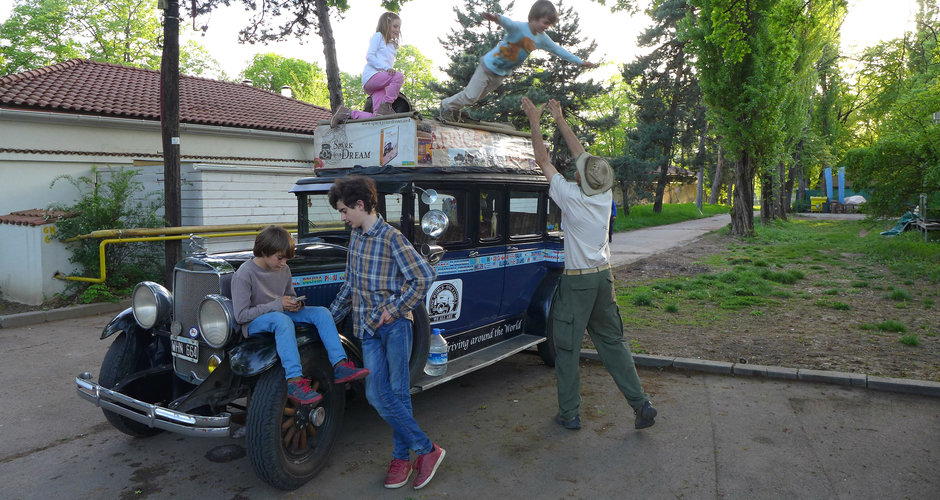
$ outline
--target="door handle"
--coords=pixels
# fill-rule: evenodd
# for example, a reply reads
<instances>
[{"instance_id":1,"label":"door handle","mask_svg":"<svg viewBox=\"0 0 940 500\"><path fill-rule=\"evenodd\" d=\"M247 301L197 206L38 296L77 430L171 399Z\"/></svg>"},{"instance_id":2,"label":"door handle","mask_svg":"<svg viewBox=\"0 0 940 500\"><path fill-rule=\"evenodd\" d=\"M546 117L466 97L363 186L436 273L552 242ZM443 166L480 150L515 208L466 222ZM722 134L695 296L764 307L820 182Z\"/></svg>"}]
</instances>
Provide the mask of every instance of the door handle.
<instances>
[{"instance_id":1,"label":"door handle","mask_svg":"<svg viewBox=\"0 0 940 500\"><path fill-rule=\"evenodd\" d=\"M519 247L511 246L507 248L507 251L511 252L520 250L519 249Z\"/></svg>"},{"instance_id":2,"label":"door handle","mask_svg":"<svg viewBox=\"0 0 940 500\"><path fill-rule=\"evenodd\" d=\"M475 257L479 256L479 251L474 251L476 250L469 252L468 256L472 258Z\"/></svg>"}]
</instances>

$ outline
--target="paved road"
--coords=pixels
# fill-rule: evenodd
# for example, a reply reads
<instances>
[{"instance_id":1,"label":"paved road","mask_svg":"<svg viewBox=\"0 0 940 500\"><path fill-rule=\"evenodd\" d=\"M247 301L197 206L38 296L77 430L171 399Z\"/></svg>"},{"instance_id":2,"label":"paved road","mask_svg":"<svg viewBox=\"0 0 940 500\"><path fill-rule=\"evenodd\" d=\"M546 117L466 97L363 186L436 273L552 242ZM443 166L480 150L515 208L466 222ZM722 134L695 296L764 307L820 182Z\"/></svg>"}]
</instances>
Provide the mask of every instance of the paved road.
<instances>
[{"instance_id":1,"label":"paved road","mask_svg":"<svg viewBox=\"0 0 940 500\"><path fill-rule=\"evenodd\" d=\"M210 462L206 453L219 446L244 444L243 440L183 438L169 433L145 440L130 439L109 427L97 409L75 396L73 377L84 369L96 374L108 343L97 338L108 315L3 330L0 363L4 372L0 410L0 482L4 498L204 498L208 499L319 498L765 498L934 498L940 487L940 399L799 382L643 369L639 372L661 415L653 429L633 431L632 413L598 362L582 363L583 430L565 431L550 421L555 411L554 375L536 355L525 353L415 397L415 412L432 437L449 451L438 477L418 495L410 489L387 491L381 485L391 443L389 431L364 401L353 402L348 410L342 437L327 469L313 482L289 495L273 490L256 478L246 457L223 463Z\"/></svg>"}]
</instances>

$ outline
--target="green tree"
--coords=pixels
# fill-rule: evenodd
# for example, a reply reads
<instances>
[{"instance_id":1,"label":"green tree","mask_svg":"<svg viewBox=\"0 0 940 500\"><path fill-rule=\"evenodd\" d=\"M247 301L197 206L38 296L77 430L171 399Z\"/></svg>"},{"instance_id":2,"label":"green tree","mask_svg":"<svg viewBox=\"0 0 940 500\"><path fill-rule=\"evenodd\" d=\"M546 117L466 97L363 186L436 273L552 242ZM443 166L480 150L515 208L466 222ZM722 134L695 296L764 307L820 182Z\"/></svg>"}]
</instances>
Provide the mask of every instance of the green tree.
<instances>
[{"instance_id":1,"label":"green tree","mask_svg":"<svg viewBox=\"0 0 940 500\"><path fill-rule=\"evenodd\" d=\"M342 79L338 66L333 33L330 19L331 15L340 15L349 9L348 0L277 0L260 2L260 10L244 29L240 30L240 39L250 43L279 40L292 36L302 39L309 36L311 28L315 30L323 42L330 107L334 110L340 107L343 103ZM222 5L229 6L233 0L192 0L192 11L195 16L207 13ZM396 13L402 4L409 0L381 0L381 6ZM258 6L257 0L234 0L242 2L246 10L256 10Z\"/></svg>"},{"instance_id":2,"label":"green tree","mask_svg":"<svg viewBox=\"0 0 940 500\"><path fill-rule=\"evenodd\" d=\"M402 72L404 79L402 90L410 100L414 108L429 115L436 110L438 103L437 96L430 86L437 81L432 72L433 62L425 56L414 45L403 45L399 48L394 68Z\"/></svg>"},{"instance_id":3,"label":"green tree","mask_svg":"<svg viewBox=\"0 0 940 500\"><path fill-rule=\"evenodd\" d=\"M329 107L329 94L326 86L324 73L316 63L293 58L288 58L272 53L255 55L241 74L241 78L251 80L254 86L275 92L279 92L284 85L290 87L295 99L326 107Z\"/></svg>"},{"instance_id":4,"label":"green tree","mask_svg":"<svg viewBox=\"0 0 940 500\"><path fill-rule=\"evenodd\" d=\"M112 0L105 2L98 0L16 0L11 15L0 27L0 74L16 73L77 58L155 69L159 69L161 54L159 40L163 34L155 3L151 0ZM180 57L187 63L182 67L191 71L199 70L199 74L218 68L218 64L201 45L191 42L184 47Z\"/></svg>"},{"instance_id":5,"label":"green tree","mask_svg":"<svg viewBox=\"0 0 940 500\"><path fill-rule=\"evenodd\" d=\"M798 36L804 32L798 28L808 15L803 9L810 4L801 0L758 0L747 2L732 0L688 0L697 10L683 23L681 36L690 42L690 51L695 55L700 85L716 136L720 137L725 155L734 164L734 186L732 202L732 235L753 236L753 210L756 175L761 168L774 168L784 152L785 133L782 121L789 87L793 81L793 68L799 54Z\"/></svg>"},{"instance_id":6,"label":"green tree","mask_svg":"<svg viewBox=\"0 0 940 500\"><path fill-rule=\"evenodd\" d=\"M628 144L634 159L626 164L640 168L645 164L650 171L658 171L653 211L660 214L670 167L679 164L678 158L695 156L687 150L702 142L696 139L705 135L704 110L697 78L686 50L687 42L677 35L678 25L690 12L691 8L686 0L655 0L647 11L654 23L638 37L638 46L653 48L623 68L623 79L632 83L632 97L637 107L637 128L629 135Z\"/></svg>"},{"instance_id":7,"label":"green tree","mask_svg":"<svg viewBox=\"0 0 940 500\"><path fill-rule=\"evenodd\" d=\"M938 38L940 19L936 0L919 0L916 31L898 39L885 42L868 49L861 59L862 67L859 78L861 99L866 103L858 108L860 127L856 138L859 146L848 151L842 161L856 190L864 190L870 195L865 209L872 215L897 215L913 207L922 192L932 196L929 206L940 204L940 124L933 119L933 114L940 111L940 44Z\"/></svg>"}]
</instances>

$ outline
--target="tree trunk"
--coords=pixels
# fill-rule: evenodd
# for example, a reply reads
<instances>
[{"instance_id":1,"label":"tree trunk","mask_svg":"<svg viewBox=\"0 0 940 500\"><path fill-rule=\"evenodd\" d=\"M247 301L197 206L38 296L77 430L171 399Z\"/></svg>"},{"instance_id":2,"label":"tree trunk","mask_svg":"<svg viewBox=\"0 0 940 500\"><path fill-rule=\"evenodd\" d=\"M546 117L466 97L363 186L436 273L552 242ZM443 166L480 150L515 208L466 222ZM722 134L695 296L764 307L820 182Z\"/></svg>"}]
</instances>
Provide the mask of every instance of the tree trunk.
<instances>
[{"instance_id":1,"label":"tree trunk","mask_svg":"<svg viewBox=\"0 0 940 500\"><path fill-rule=\"evenodd\" d=\"M664 191L668 180L668 169L671 163L672 153L672 148L676 134L677 113L679 105L681 88L684 71L684 50L679 49L673 59L677 64L677 68L672 91L669 113L667 116L669 123L668 137L663 149L665 161L661 168L660 175L657 183L655 200L653 209L654 213L661 213L662 209Z\"/></svg>"},{"instance_id":2,"label":"tree trunk","mask_svg":"<svg viewBox=\"0 0 940 500\"><path fill-rule=\"evenodd\" d=\"M785 220L787 219L787 211L789 199L789 192L786 188L786 170L784 162L778 163L777 178L774 180L777 182L776 199L776 214L778 218Z\"/></svg>"},{"instance_id":3,"label":"tree trunk","mask_svg":"<svg viewBox=\"0 0 940 500\"><path fill-rule=\"evenodd\" d=\"M750 237L754 235L753 213L754 191L753 185L755 170L750 154L742 151L737 155L738 159L734 163L731 221L730 235Z\"/></svg>"},{"instance_id":4,"label":"tree trunk","mask_svg":"<svg viewBox=\"0 0 940 500\"><path fill-rule=\"evenodd\" d=\"M722 180L723 171L722 173L723 155L721 146L719 143L718 150L718 155L716 168L712 184L709 203L713 205L718 203L718 199L720 192L720 188L722 184L721 178Z\"/></svg>"},{"instance_id":5,"label":"tree trunk","mask_svg":"<svg viewBox=\"0 0 940 500\"><path fill-rule=\"evenodd\" d=\"M161 60L161 119L164 174L165 221L167 227L181 227L181 202L179 117L180 110L179 95L179 6L177 0L170 0L164 12L164 42ZM180 240L167 240L165 244L165 257L164 282L168 288L172 289L172 274L176 263L182 259L182 248Z\"/></svg>"},{"instance_id":6,"label":"tree trunk","mask_svg":"<svg viewBox=\"0 0 940 500\"><path fill-rule=\"evenodd\" d=\"M622 211L625 217L630 214L630 209L628 189L628 183L624 181L625 182L621 182L622 196Z\"/></svg>"},{"instance_id":7,"label":"tree trunk","mask_svg":"<svg viewBox=\"0 0 940 500\"><path fill-rule=\"evenodd\" d=\"M804 166L802 163L802 150L804 146L803 140L799 142L796 153L799 159L794 165L797 165L798 187L796 199L799 201L806 201L806 197L807 183L805 177Z\"/></svg>"},{"instance_id":8,"label":"tree trunk","mask_svg":"<svg viewBox=\"0 0 940 500\"><path fill-rule=\"evenodd\" d=\"M322 40L326 66L327 83L329 92L331 109L333 112L343 105L342 85L337 60L335 42L329 17L329 7L326 0L316 0L316 4L318 20L318 32Z\"/></svg>"},{"instance_id":9,"label":"tree trunk","mask_svg":"<svg viewBox=\"0 0 940 500\"><path fill-rule=\"evenodd\" d=\"M760 222L765 225L775 218L773 201L775 197L774 195L773 182L773 176L765 173L760 173L761 191Z\"/></svg>"}]
</instances>

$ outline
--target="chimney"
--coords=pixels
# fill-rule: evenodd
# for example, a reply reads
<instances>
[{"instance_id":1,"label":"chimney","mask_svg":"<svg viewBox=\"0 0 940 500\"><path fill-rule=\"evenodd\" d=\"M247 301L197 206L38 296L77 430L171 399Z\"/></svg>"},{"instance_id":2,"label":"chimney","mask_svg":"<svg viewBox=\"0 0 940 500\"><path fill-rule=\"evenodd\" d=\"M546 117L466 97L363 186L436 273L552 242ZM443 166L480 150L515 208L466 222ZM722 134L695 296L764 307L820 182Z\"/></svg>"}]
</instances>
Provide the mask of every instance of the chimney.
<instances>
[{"instance_id":1,"label":"chimney","mask_svg":"<svg viewBox=\"0 0 940 500\"><path fill-rule=\"evenodd\" d=\"M251 86L253 85L253 81L249 79L244 79L240 82L245 85Z\"/></svg>"},{"instance_id":2,"label":"chimney","mask_svg":"<svg viewBox=\"0 0 940 500\"><path fill-rule=\"evenodd\" d=\"M288 98L292 98L292 92L291 88L287 85L285 85L281 87L280 92L281 95Z\"/></svg>"}]
</instances>

